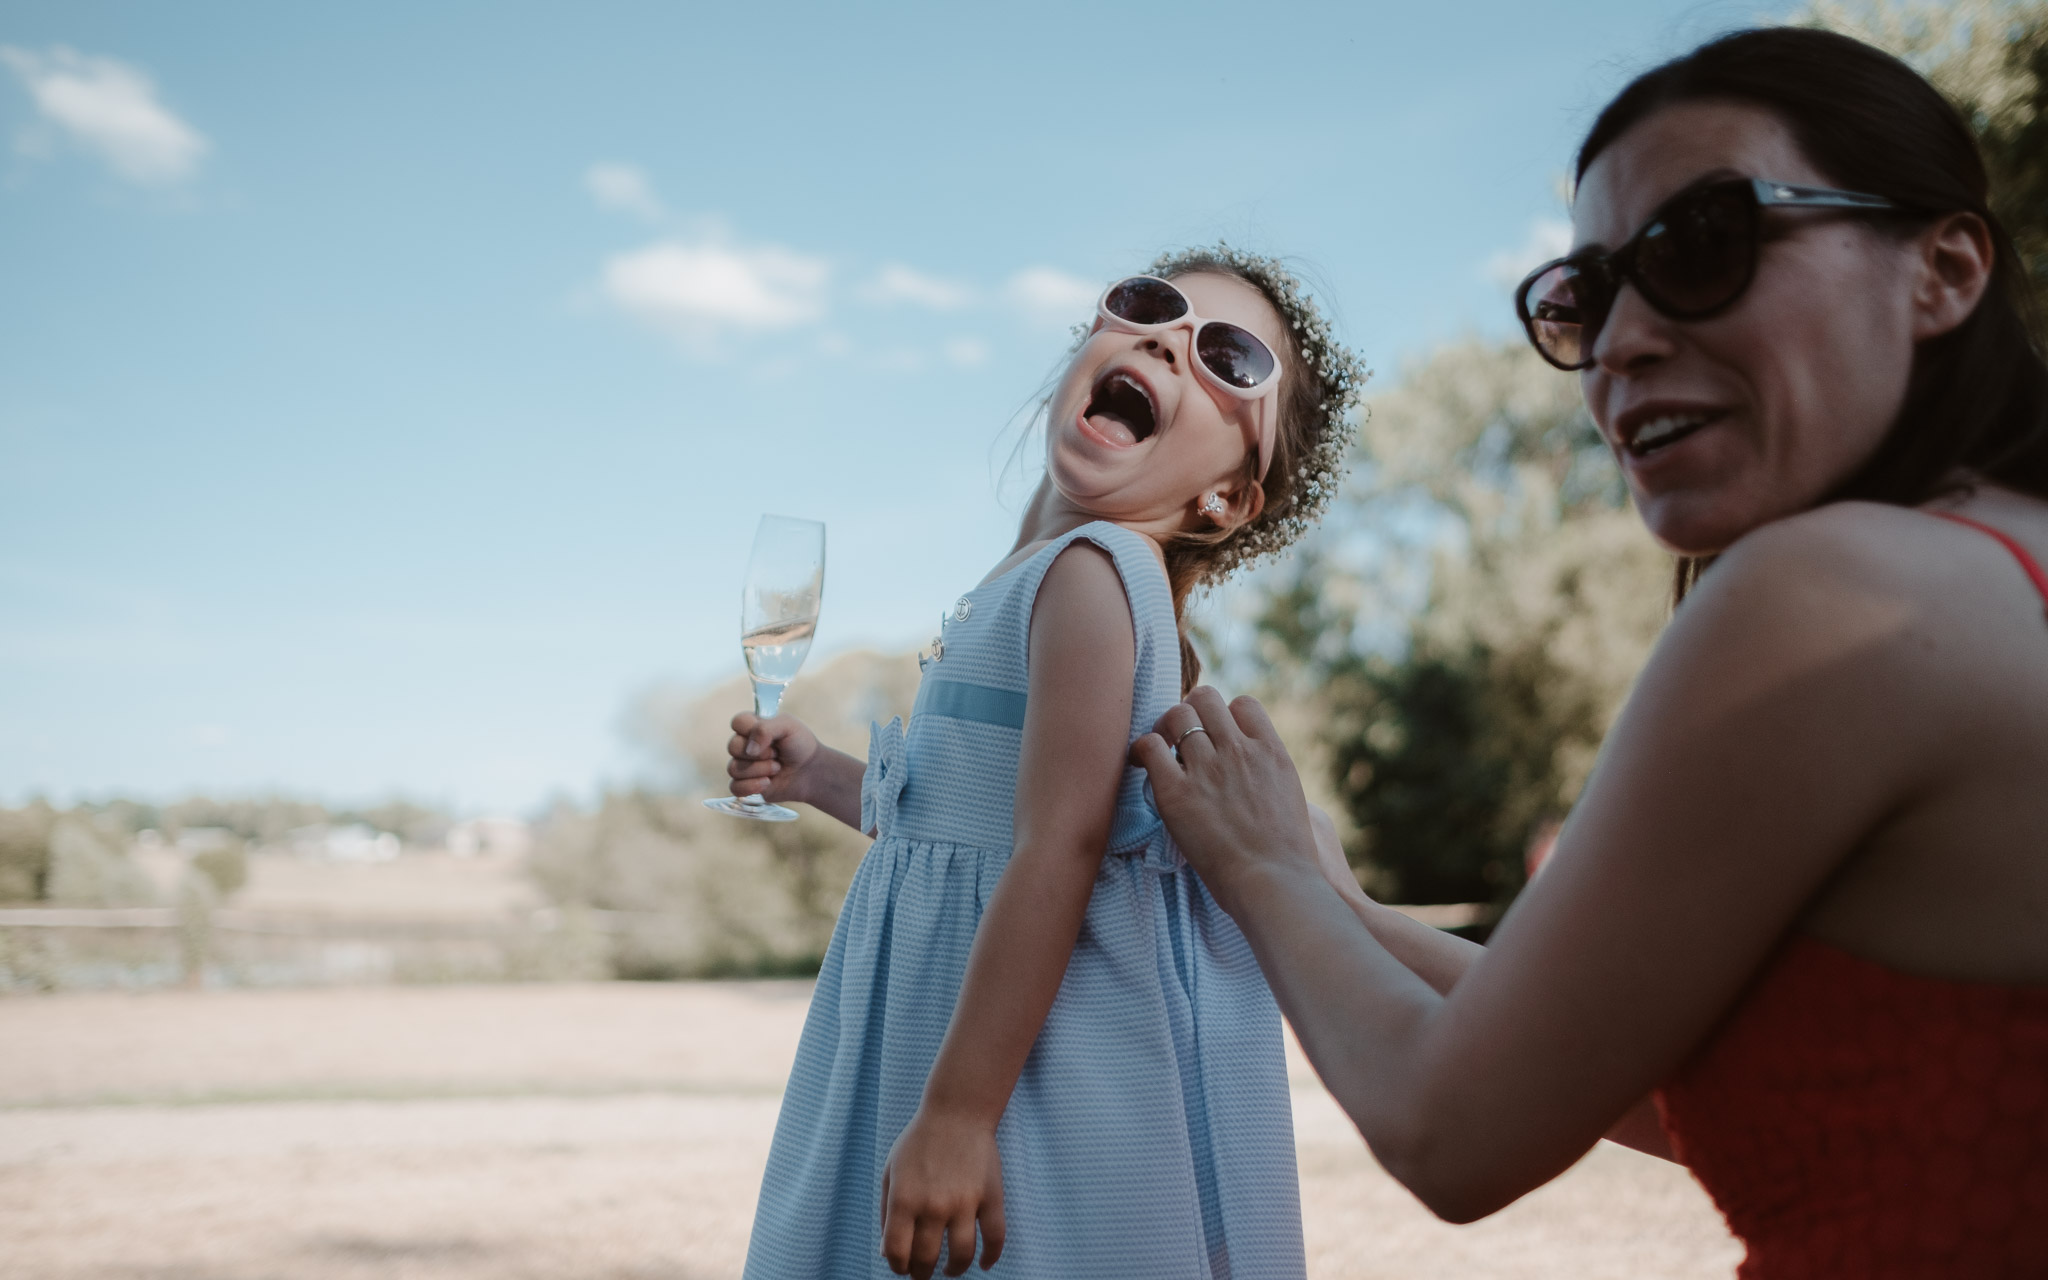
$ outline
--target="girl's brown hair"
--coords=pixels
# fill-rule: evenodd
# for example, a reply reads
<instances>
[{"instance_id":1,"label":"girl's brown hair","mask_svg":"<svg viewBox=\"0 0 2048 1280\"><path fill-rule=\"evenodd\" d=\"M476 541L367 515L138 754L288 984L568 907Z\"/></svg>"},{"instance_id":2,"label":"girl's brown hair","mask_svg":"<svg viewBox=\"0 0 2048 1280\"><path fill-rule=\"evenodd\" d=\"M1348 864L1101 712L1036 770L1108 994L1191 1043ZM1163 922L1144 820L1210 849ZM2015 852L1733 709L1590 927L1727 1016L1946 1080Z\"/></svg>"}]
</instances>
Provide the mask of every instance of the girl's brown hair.
<instances>
[{"instance_id":1,"label":"girl's brown hair","mask_svg":"<svg viewBox=\"0 0 2048 1280\"><path fill-rule=\"evenodd\" d=\"M1280 318L1285 337L1275 439L1271 461L1262 483L1264 505L1257 517L1233 529L1188 529L1165 540L1162 548L1179 632L1183 694L1195 687L1202 667L1190 639L1186 604L1198 586L1217 582L1238 568L1279 552L1307 531L1320 516L1339 484L1352 436L1349 414L1369 373L1355 355L1332 339L1327 321L1293 276L1278 261L1220 245L1163 256L1149 272L1164 279L1197 274L1221 275L1243 281L1259 291ZM1247 456L1243 479L1255 480L1256 453Z\"/></svg>"}]
</instances>

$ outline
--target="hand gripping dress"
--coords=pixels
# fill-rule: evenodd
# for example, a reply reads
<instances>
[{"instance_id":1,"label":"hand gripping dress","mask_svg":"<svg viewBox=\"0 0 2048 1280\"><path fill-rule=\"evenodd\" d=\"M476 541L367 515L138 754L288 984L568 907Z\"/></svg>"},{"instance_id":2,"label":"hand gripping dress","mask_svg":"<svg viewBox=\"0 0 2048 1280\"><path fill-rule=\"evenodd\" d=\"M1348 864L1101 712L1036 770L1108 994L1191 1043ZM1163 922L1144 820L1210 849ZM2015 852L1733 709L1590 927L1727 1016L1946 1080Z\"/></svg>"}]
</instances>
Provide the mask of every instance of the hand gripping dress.
<instances>
[{"instance_id":1,"label":"hand gripping dress","mask_svg":"<svg viewBox=\"0 0 2048 1280\"><path fill-rule=\"evenodd\" d=\"M1110 839L1063 983L998 1126L1008 1239L992 1277L1020 1280L1299 1280L1305 1273L1289 1098L1278 1010L1245 939L1175 850L1135 768L1124 772ZM1178 635L1164 571L1141 536L1101 521L1071 532L961 599L947 619L938 657L927 666L908 725L874 726L862 797L862 825L878 835L852 882L824 961L781 1109L744 1270L748 1280L891 1276L880 1254L880 1176L892 1145L914 1114L955 1005L978 922L1013 849L1013 806L1027 693L1029 624L1038 587L1056 557L1078 538L1111 554L1130 602L1136 636L1132 740L1180 698Z\"/></svg>"}]
</instances>

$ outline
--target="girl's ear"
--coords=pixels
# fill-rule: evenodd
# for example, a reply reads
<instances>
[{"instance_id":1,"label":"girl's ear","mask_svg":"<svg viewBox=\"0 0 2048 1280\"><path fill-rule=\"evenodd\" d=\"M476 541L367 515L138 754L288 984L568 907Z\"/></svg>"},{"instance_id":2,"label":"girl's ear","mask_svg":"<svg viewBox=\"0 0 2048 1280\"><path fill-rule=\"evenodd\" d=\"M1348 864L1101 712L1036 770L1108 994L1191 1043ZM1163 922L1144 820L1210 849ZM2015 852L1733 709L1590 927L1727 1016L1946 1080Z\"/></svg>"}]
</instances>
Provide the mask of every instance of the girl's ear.
<instances>
[{"instance_id":1,"label":"girl's ear","mask_svg":"<svg viewBox=\"0 0 2048 1280\"><path fill-rule=\"evenodd\" d=\"M1265 496L1262 484L1245 477L1229 490L1212 490L1199 496L1196 503L1198 515L1215 527L1227 530L1233 530L1257 518L1264 508Z\"/></svg>"}]
</instances>

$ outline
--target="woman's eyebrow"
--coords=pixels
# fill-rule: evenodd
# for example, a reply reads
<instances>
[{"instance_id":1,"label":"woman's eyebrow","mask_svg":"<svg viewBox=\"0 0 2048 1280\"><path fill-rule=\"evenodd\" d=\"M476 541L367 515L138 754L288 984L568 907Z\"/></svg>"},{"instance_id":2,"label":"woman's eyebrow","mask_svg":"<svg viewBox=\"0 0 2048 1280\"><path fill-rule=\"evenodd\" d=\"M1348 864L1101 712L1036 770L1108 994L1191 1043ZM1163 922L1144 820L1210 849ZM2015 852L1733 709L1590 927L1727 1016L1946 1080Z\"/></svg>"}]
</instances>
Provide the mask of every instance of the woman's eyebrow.
<instances>
[{"instance_id":1,"label":"woman's eyebrow","mask_svg":"<svg viewBox=\"0 0 2048 1280\"><path fill-rule=\"evenodd\" d=\"M1623 239L1624 243L1657 218L1672 201L1703 185L1730 179L1748 178L1752 176L1732 167L1723 165L1702 172L1678 186L1660 200L1642 220L1633 227ZM1574 256L1588 252L1606 253L1610 247L1601 241L1591 241L1583 244L1574 244L1569 248L1567 256Z\"/></svg>"}]
</instances>

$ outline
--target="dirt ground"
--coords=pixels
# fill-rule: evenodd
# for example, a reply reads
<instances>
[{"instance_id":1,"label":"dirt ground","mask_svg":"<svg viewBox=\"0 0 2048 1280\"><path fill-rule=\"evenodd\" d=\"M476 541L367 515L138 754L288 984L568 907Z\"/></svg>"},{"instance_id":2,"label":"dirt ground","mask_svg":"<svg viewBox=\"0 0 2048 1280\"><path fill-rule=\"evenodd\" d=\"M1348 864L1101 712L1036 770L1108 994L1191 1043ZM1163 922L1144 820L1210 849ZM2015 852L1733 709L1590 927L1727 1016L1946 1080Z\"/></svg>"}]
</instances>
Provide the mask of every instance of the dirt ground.
<instances>
[{"instance_id":1,"label":"dirt ground","mask_svg":"<svg viewBox=\"0 0 2048 1280\"><path fill-rule=\"evenodd\" d=\"M445 987L58 995L0 1000L0 1276L55 1280L704 1280L739 1274L754 1196L809 990L803 982L713 984ZM1564 1177L1485 1222L1462 1228L1440 1224L1383 1174L1297 1055L1295 1107L1310 1274L1318 1280L1418 1277L1674 1280L1729 1276L1741 1253L1696 1185L1678 1168L1604 1144Z\"/></svg>"}]
</instances>

